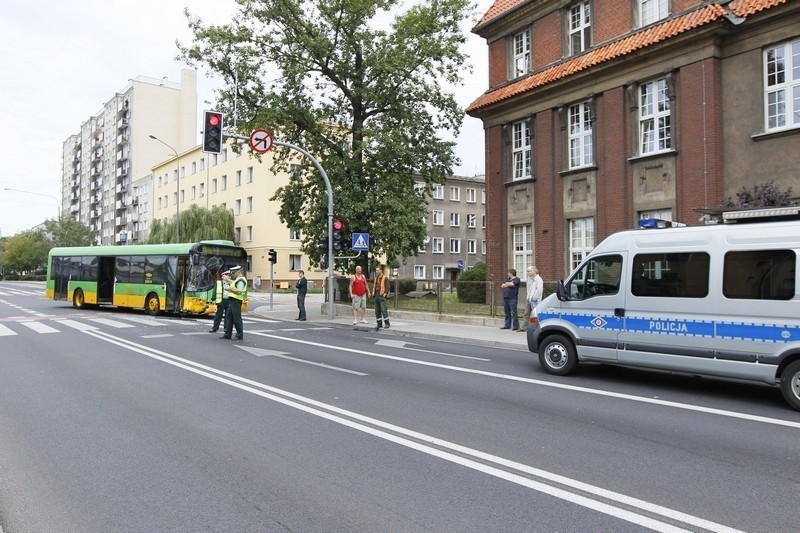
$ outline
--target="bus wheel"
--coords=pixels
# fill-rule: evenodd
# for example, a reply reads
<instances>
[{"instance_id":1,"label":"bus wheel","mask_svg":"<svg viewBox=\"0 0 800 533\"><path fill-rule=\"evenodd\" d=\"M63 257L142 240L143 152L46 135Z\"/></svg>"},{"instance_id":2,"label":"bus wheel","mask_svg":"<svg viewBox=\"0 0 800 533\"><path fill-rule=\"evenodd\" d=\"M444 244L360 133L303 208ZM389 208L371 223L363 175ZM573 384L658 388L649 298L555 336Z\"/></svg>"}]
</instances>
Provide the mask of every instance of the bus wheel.
<instances>
[{"instance_id":1,"label":"bus wheel","mask_svg":"<svg viewBox=\"0 0 800 533\"><path fill-rule=\"evenodd\" d=\"M786 401L796 410L800 410L800 359L788 365L781 375L781 381L780 385L781 391Z\"/></svg>"},{"instance_id":2,"label":"bus wheel","mask_svg":"<svg viewBox=\"0 0 800 533\"><path fill-rule=\"evenodd\" d=\"M81 289L76 289L73 294L73 298L72 303L75 308L82 309L86 307L85 299L85 295Z\"/></svg>"},{"instance_id":3,"label":"bus wheel","mask_svg":"<svg viewBox=\"0 0 800 533\"><path fill-rule=\"evenodd\" d=\"M577 366L578 362L575 349L573 345L569 339L562 335L551 335L539 346L539 362L543 369L548 373L558 375L567 375L573 372Z\"/></svg>"},{"instance_id":4,"label":"bus wheel","mask_svg":"<svg viewBox=\"0 0 800 533\"><path fill-rule=\"evenodd\" d=\"M160 309L160 301L158 295L154 294L149 294L146 299L145 304L145 312L151 316L155 316L159 313Z\"/></svg>"}]
</instances>

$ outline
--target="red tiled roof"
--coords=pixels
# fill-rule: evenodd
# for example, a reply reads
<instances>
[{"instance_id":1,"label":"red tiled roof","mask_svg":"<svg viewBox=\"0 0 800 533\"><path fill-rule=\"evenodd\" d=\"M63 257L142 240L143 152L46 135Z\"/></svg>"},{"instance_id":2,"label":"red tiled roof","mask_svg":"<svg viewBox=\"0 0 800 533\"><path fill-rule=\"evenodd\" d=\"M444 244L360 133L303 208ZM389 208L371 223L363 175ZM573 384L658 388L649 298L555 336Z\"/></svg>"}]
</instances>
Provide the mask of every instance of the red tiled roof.
<instances>
[{"instance_id":1,"label":"red tiled roof","mask_svg":"<svg viewBox=\"0 0 800 533\"><path fill-rule=\"evenodd\" d=\"M526 0L496 0L487 11L478 23L474 26L473 31L477 28L509 10L523 3Z\"/></svg>"},{"instance_id":2,"label":"red tiled roof","mask_svg":"<svg viewBox=\"0 0 800 533\"><path fill-rule=\"evenodd\" d=\"M710 4L660 24L606 45L533 74L497 89L486 92L467 107L467 113L489 106L613 59L617 58L707 24L725 16L725 9L717 4ZM787 2L789 0L735 0L728 5L732 12L739 16L746 16ZM484 17L479 25L485 21L491 12L501 4L508 10L511 3L515 5L524 0L497 0Z\"/></svg>"}]
</instances>

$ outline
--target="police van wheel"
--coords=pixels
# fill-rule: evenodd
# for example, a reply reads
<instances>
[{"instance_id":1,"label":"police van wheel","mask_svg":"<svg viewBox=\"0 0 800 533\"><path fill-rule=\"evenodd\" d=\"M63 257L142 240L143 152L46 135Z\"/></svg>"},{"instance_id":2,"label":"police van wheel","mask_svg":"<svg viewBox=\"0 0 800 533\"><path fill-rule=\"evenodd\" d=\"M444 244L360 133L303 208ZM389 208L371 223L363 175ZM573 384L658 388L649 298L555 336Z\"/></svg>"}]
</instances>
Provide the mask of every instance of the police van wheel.
<instances>
[{"instance_id":1,"label":"police van wheel","mask_svg":"<svg viewBox=\"0 0 800 533\"><path fill-rule=\"evenodd\" d=\"M80 289L76 289L74 292L72 301L74 308L82 309L86 306L84 292Z\"/></svg>"},{"instance_id":2,"label":"police van wheel","mask_svg":"<svg viewBox=\"0 0 800 533\"><path fill-rule=\"evenodd\" d=\"M147 296L145 303L145 312L151 316L155 316L159 313L160 309L160 302L157 294L151 294Z\"/></svg>"},{"instance_id":3,"label":"police van wheel","mask_svg":"<svg viewBox=\"0 0 800 533\"><path fill-rule=\"evenodd\" d=\"M800 410L800 361L795 361L786 367L781 376L781 383L780 385L781 391L786 401L795 409Z\"/></svg>"},{"instance_id":4,"label":"police van wheel","mask_svg":"<svg viewBox=\"0 0 800 533\"><path fill-rule=\"evenodd\" d=\"M560 375L566 375L572 373L577 366L578 362L575 349L571 341L563 335L553 335L548 337L539 347L539 358L540 364L545 371L551 374Z\"/></svg>"}]
</instances>

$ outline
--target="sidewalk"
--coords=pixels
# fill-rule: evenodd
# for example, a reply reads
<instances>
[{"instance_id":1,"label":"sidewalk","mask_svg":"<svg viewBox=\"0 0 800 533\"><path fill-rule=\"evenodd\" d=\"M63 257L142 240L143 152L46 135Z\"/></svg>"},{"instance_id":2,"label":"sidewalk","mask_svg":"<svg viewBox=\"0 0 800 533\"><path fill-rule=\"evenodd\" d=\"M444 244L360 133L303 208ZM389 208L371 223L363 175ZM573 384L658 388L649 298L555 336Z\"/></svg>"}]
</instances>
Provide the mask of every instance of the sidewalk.
<instances>
[{"instance_id":1,"label":"sidewalk","mask_svg":"<svg viewBox=\"0 0 800 533\"><path fill-rule=\"evenodd\" d=\"M387 330L380 330L381 335L410 336L492 347L498 347L528 351L526 333L500 329L503 324L503 318L475 317L401 311L396 311L389 308L391 328ZM309 294L306 299L307 322L345 329L355 329L363 331L373 331L376 325L373 308L366 309L366 318L368 324L353 325L352 307L347 304L335 304L333 321L328 318L328 307L323 301L323 294ZM295 294L273 294L271 308L269 293L252 294L244 318L249 314L265 318L281 320L294 323L298 315Z\"/></svg>"}]
</instances>

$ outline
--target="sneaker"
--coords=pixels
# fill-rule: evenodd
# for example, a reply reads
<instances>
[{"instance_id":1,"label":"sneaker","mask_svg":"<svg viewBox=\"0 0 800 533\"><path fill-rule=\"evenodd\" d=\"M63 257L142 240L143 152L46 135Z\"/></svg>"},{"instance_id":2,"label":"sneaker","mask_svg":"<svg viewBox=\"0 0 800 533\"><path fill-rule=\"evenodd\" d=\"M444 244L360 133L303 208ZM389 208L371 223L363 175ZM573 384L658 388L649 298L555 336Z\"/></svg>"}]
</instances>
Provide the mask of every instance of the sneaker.
<instances>
[{"instance_id":1,"label":"sneaker","mask_svg":"<svg viewBox=\"0 0 800 533\"><path fill-rule=\"evenodd\" d=\"M360 322L364 324L367 324L368 322L366 320L362 319Z\"/></svg>"},{"instance_id":2,"label":"sneaker","mask_svg":"<svg viewBox=\"0 0 800 533\"><path fill-rule=\"evenodd\" d=\"M357 325L358 323L355 319L353 322L353 325Z\"/></svg>"}]
</instances>

